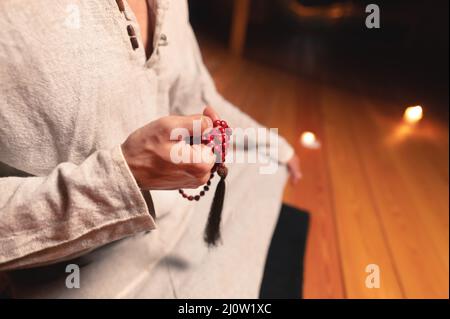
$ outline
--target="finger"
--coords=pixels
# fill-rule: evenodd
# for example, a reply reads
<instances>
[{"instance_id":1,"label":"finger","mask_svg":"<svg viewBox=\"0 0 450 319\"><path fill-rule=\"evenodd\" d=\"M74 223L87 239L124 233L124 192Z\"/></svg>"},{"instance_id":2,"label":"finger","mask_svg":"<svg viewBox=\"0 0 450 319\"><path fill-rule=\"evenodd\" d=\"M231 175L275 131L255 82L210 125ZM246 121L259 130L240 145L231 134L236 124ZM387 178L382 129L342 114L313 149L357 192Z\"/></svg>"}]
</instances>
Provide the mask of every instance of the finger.
<instances>
[{"instance_id":1,"label":"finger","mask_svg":"<svg viewBox=\"0 0 450 319\"><path fill-rule=\"evenodd\" d=\"M217 113L211 106L208 106L204 109L203 114L204 115L210 118L214 122L216 120L220 120L220 119Z\"/></svg>"},{"instance_id":2,"label":"finger","mask_svg":"<svg viewBox=\"0 0 450 319\"><path fill-rule=\"evenodd\" d=\"M291 180L294 185L298 183L300 181L301 177L301 176L298 172L294 172L292 173L291 174Z\"/></svg>"},{"instance_id":3,"label":"finger","mask_svg":"<svg viewBox=\"0 0 450 319\"><path fill-rule=\"evenodd\" d=\"M290 175L290 179L292 183L293 184L297 184L300 179L302 178L302 174L301 172L298 158L294 158L288 166Z\"/></svg>"},{"instance_id":4,"label":"finger","mask_svg":"<svg viewBox=\"0 0 450 319\"><path fill-rule=\"evenodd\" d=\"M303 176L302 172L299 158L297 156L296 166L296 170L297 176L299 180L302 179Z\"/></svg>"},{"instance_id":5,"label":"finger","mask_svg":"<svg viewBox=\"0 0 450 319\"><path fill-rule=\"evenodd\" d=\"M209 147L205 145L202 144L198 145L190 145L191 150L190 150L192 155L191 158L191 162L193 163L197 163L204 164L208 169L207 168L208 171L212 169L212 168L215 163L215 157L210 147Z\"/></svg>"},{"instance_id":6,"label":"finger","mask_svg":"<svg viewBox=\"0 0 450 319\"><path fill-rule=\"evenodd\" d=\"M176 143L177 151L176 155L182 160L175 161L179 164L179 169L189 172L192 170L196 171L197 168L202 168L206 171L210 171L215 163L215 157L210 147L202 144L198 144L190 145L183 141Z\"/></svg>"},{"instance_id":7,"label":"finger","mask_svg":"<svg viewBox=\"0 0 450 319\"><path fill-rule=\"evenodd\" d=\"M216 157L213 152L211 148L211 147L201 144L203 145L200 145L202 155L202 159L204 163L205 163L212 169L216 162Z\"/></svg>"},{"instance_id":8,"label":"finger","mask_svg":"<svg viewBox=\"0 0 450 319\"><path fill-rule=\"evenodd\" d=\"M202 114L197 115L183 116L178 116L174 117L173 116L174 120L172 124L174 128L182 128L187 129L190 135L193 136L195 132L195 134L202 134L213 127L213 123L211 118Z\"/></svg>"},{"instance_id":9,"label":"finger","mask_svg":"<svg viewBox=\"0 0 450 319\"><path fill-rule=\"evenodd\" d=\"M295 172L292 168L293 167L289 167L289 173L290 181L294 186L298 181L297 176Z\"/></svg>"},{"instance_id":10,"label":"finger","mask_svg":"<svg viewBox=\"0 0 450 319\"><path fill-rule=\"evenodd\" d=\"M205 184L209 179L211 174L211 170L215 163L215 158L212 153L210 148L204 145L186 145L189 149L190 155L190 159L189 163L182 163L179 169L182 169L189 177L191 184L189 188L196 188L201 185Z\"/></svg>"},{"instance_id":11,"label":"finger","mask_svg":"<svg viewBox=\"0 0 450 319\"><path fill-rule=\"evenodd\" d=\"M298 177L299 176L293 173L292 174L291 172L290 177L291 184L295 185L299 182L300 178Z\"/></svg>"}]
</instances>

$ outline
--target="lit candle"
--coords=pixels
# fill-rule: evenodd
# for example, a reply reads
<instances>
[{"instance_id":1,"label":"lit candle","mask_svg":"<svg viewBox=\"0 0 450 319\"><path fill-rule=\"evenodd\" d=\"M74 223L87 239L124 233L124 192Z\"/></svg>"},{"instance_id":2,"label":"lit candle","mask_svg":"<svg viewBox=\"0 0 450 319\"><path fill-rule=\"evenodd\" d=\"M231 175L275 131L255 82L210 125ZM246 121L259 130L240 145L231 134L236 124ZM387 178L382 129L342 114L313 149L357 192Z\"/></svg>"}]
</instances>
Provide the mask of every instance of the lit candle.
<instances>
[{"instance_id":1,"label":"lit candle","mask_svg":"<svg viewBox=\"0 0 450 319\"><path fill-rule=\"evenodd\" d=\"M316 149L320 147L320 143L317 139L314 133L307 131L308 132L303 132L300 139L301 144L306 148L312 149Z\"/></svg>"},{"instance_id":2,"label":"lit candle","mask_svg":"<svg viewBox=\"0 0 450 319\"><path fill-rule=\"evenodd\" d=\"M404 119L407 123L414 124L418 122L422 119L423 115L423 110L421 106L417 105L418 106L411 106L407 108L406 109L403 117Z\"/></svg>"}]
</instances>

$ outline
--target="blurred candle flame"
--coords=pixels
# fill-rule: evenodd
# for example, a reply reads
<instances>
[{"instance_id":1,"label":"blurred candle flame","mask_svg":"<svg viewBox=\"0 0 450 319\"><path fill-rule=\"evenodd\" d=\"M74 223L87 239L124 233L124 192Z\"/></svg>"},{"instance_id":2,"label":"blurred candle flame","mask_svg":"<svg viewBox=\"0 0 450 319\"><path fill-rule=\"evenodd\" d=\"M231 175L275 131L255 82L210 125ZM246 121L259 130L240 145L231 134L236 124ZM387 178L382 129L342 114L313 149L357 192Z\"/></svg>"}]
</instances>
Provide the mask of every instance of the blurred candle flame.
<instances>
[{"instance_id":1,"label":"blurred candle flame","mask_svg":"<svg viewBox=\"0 0 450 319\"><path fill-rule=\"evenodd\" d=\"M314 133L307 131L305 132L303 132L300 138L300 141L303 147L311 149L316 149L320 147L320 143L317 139Z\"/></svg>"},{"instance_id":2,"label":"blurred candle flame","mask_svg":"<svg viewBox=\"0 0 450 319\"><path fill-rule=\"evenodd\" d=\"M414 124L420 121L423 117L423 110L421 106L419 105L415 106L411 106L407 108L406 109L403 117L405 122L409 123L410 124Z\"/></svg>"}]
</instances>

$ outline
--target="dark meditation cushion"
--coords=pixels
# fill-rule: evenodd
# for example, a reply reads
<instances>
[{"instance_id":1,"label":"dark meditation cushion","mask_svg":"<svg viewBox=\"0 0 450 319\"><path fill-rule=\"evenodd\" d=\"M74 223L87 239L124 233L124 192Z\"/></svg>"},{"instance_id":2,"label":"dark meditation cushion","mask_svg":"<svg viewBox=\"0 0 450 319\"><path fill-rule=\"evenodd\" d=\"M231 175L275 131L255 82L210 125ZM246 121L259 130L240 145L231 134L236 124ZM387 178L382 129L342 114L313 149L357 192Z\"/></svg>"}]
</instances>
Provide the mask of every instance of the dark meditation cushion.
<instances>
[{"instance_id":1,"label":"dark meditation cushion","mask_svg":"<svg viewBox=\"0 0 450 319\"><path fill-rule=\"evenodd\" d=\"M282 299L302 298L303 273L306 242L309 222L309 213L287 205L283 204L280 213L278 221L273 235L268 254L260 290L260 298L273 298Z\"/></svg>"}]
</instances>

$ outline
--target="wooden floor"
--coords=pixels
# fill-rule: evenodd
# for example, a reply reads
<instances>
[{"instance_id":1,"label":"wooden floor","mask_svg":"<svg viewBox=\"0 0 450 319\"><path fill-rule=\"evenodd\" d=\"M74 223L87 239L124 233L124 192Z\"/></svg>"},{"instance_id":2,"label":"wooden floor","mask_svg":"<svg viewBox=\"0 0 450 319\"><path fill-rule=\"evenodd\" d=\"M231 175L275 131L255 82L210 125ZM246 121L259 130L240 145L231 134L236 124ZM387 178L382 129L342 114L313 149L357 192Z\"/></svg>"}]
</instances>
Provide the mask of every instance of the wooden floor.
<instances>
[{"instance_id":1,"label":"wooden floor","mask_svg":"<svg viewBox=\"0 0 450 319\"><path fill-rule=\"evenodd\" d=\"M400 104L402 99L369 97L364 86L355 78L353 90L344 90L327 83L326 74L322 74L319 80L313 81L249 61L230 58L224 48L201 42L206 63L216 81L219 90L225 97L265 125L277 128L295 147L301 159L303 178L297 187L288 186L285 193L285 202L311 211L311 225L307 247L304 292L305 298L449 298L449 219L448 124L427 116L425 105L425 119L416 127L412 128L402 124L401 119L405 105ZM306 130L315 131L323 146L318 150L308 150L298 144L299 135ZM380 289L370 289L365 287L366 275L365 268L369 263L380 266Z\"/></svg>"}]
</instances>

